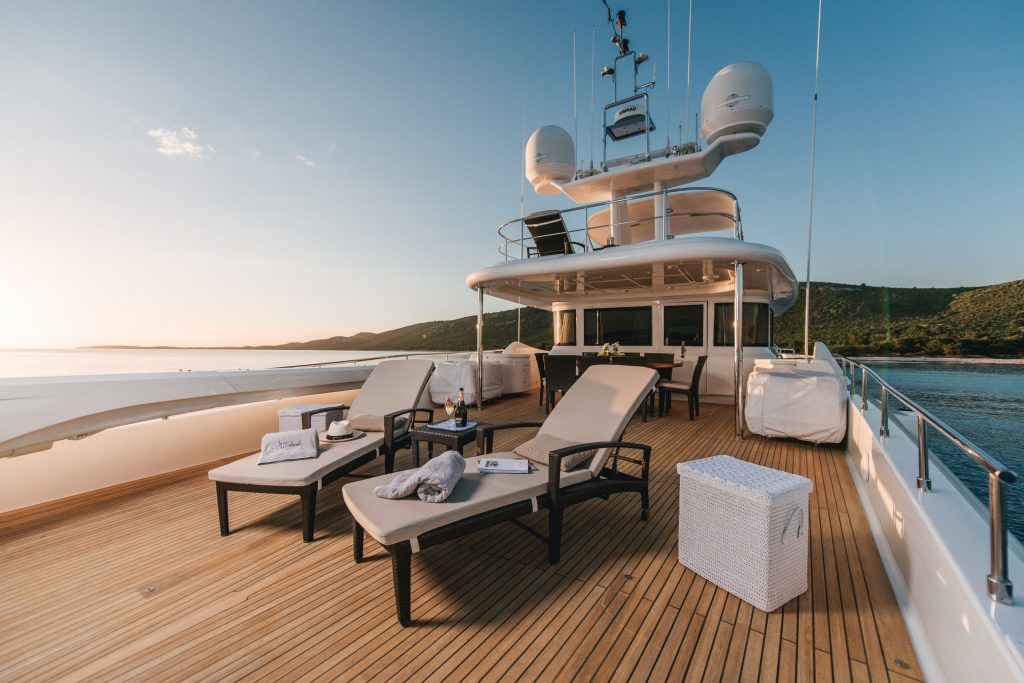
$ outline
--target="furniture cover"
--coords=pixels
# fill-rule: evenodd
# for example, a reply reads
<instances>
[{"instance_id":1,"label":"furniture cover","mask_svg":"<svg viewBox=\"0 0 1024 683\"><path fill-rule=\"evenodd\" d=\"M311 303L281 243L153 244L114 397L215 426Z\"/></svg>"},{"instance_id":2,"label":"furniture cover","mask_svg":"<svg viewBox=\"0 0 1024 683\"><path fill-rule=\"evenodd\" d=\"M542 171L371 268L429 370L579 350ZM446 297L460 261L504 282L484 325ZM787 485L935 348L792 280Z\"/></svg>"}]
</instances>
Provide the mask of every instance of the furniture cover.
<instances>
[{"instance_id":1,"label":"furniture cover","mask_svg":"<svg viewBox=\"0 0 1024 683\"><path fill-rule=\"evenodd\" d=\"M467 405L476 403L477 363L470 361L438 362L429 384L431 400L438 405L444 404L445 399L448 395L456 402L459 388L463 388ZM489 400L503 395L503 369L500 363L484 361L483 400Z\"/></svg>"},{"instance_id":2,"label":"furniture cover","mask_svg":"<svg viewBox=\"0 0 1024 683\"><path fill-rule=\"evenodd\" d=\"M747 425L751 432L768 437L788 437L816 443L839 443L846 435L848 393L847 382L828 350L819 343L816 347L814 360L758 360L748 379L745 415Z\"/></svg>"}]
</instances>

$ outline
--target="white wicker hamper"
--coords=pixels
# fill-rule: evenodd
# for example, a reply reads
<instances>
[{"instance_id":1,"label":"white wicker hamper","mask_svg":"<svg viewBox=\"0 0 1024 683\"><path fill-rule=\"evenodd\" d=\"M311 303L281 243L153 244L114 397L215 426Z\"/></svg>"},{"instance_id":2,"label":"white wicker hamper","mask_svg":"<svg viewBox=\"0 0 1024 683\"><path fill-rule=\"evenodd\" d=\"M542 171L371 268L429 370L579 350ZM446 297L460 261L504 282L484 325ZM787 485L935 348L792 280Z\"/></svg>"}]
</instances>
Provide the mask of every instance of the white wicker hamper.
<instances>
[{"instance_id":1,"label":"white wicker hamper","mask_svg":"<svg viewBox=\"0 0 1024 683\"><path fill-rule=\"evenodd\" d=\"M808 526L808 497L813 487L812 480L722 455L677 464L680 481L679 561L703 577L759 609L771 612L807 590Z\"/></svg>"},{"instance_id":2,"label":"white wicker hamper","mask_svg":"<svg viewBox=\"0 0 1024 683\"><path fill-rule=\"evenodd\" d=\"M279 431L289 431L301 429L301 414L306 411L325 407L330 404L297 404L286 408L279 409L277 412L279 420ZM343 410L324 412L311 416L311 426L320 431L325 431L331 422L343 419Z\"/></svg>"}]
</instances>

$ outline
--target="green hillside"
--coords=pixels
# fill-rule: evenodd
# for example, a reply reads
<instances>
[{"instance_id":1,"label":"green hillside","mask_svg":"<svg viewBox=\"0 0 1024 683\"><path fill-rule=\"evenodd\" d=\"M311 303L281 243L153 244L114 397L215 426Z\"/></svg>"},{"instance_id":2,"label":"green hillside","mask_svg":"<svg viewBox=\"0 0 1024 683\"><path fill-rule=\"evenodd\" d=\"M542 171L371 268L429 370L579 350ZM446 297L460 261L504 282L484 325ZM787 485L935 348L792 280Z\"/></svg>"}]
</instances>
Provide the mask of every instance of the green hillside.
<instances>
[{"instance_id":1,"label":"green hillside","mask_svg":"<svg viewBox=\"0 0 1024 683\"><path fill-rule=\"evenodd\" d=\"M1024 279L980 288L894 288L832 283L812 283L811 339L824 341L833 351L847 355L934 356L1012 358L1024 358ZM254 348L300 350L405 350L414 351L476 349L476 315L451 320L423 322L380 333L363 332L349 337L337 337ZM793 308L776 319L775 340L779 347L801 349L803 337L803 289ZM516 310L485 314L484 348L503 348L516 338ZM541 310L526 308L522 310L521 341L534 346L549 346L552 339L552 314Z\"/></svg>"},{"instance_id":2,"label":"green hillside","mask_svg":"<svg viewBox=\"0 0 1024 683\"><path fill-rule=\"evenodd\" d=\"M1024 357L1024 280L978 288L893 288L831 283L812 283L811 338L825 342L834 351L848 355ZM362 333L349 337L337 337L272 347L287 349L401 350L468 350L476 348L475 315L448 321L424 322L380 333ZM516 310L485 314L484 348L502 348L516 338ZM803 348L803 290L793 308L776 319L775 341L781 347ZM522 309L522 341L535 346L550 345L552 337L551 313L536 309Z\"/></svg>"},{"instance_id":3,"label":"green hillside","mask_svg":"<svg viewBox=\"0 0 1024 683\"><path fill-rule=\"evenodd\" d=\"M1024 279L980 288L889 288L826 283L812 283L810 329L812 339L825 341L832 350L848 355L1024 357ZM775 340L780 347L802 348L804 299L802 288L800 297L792 309L776 319Z\"/></svg>"}]
</instances>

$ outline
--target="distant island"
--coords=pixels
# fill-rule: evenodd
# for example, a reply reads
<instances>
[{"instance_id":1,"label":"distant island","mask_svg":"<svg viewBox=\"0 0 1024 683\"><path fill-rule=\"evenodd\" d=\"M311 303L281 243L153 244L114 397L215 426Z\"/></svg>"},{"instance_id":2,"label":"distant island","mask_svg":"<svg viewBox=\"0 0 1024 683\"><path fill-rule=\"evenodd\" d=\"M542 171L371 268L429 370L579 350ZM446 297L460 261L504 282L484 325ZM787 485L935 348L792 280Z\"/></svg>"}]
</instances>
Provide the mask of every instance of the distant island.
<instances>
[{"instance_id":1,"label":"distant island","mask_svg":"<svg viewBox=\"0 0 1024 683\"><path fill-rule=\"evenodd\" d=\"M1024 279L1001 284L971 288L896 288L821 282L812 283L810 329L812 339L823 341L835 352L852 356L1024 358ZM476 315L451 320L423 322L379 333L370 332L276 345L232 347L113 346L107 345L87 348L122 349L222 348L272 350L405 350L410 351L471 350L476 348ZM779 347L803 348L803 289L793 307L775 320L775 342ZM501 348L516 339L516 310L485 314L484 348ZM544 310L524 308L521 319L521 341L534 346L549 345L552 339L552 315Z\"/></svg>"}]
</instances>

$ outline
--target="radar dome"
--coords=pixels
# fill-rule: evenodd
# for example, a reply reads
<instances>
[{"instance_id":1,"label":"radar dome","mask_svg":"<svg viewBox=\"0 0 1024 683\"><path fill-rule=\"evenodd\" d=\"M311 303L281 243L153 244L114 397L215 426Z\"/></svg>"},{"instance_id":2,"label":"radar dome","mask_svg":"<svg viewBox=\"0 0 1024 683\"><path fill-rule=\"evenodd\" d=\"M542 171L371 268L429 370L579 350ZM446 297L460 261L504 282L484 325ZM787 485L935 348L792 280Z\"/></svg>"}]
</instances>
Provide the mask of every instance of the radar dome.
<instances>
[{"instance_id":1,"label":"radar dome","mask_svg":"<svg viewBox=\"0 0 1024 683\"><path fill-rule=\"evenodd\" d=\"M574 143L569 133L559 126L543 126L532 133L525 147L525 175L537 193L542 195L555 194L560 192L554 182L570 182L576 169Z\"/></svg>"},{"instance_id":2,"label":"radar dome","mask_svg":"<svg viewBox=\"0 0 1024 683\"><path fill-rule=\"evenodd\" d=\"M733 133L750 132L762 136L773 117L773 88L770 73L761 65L754 62L739 62L725 67L716 73L703 93L701 108L701 134L710 145L720 136Z\"/></svg>"}]
</instances>

